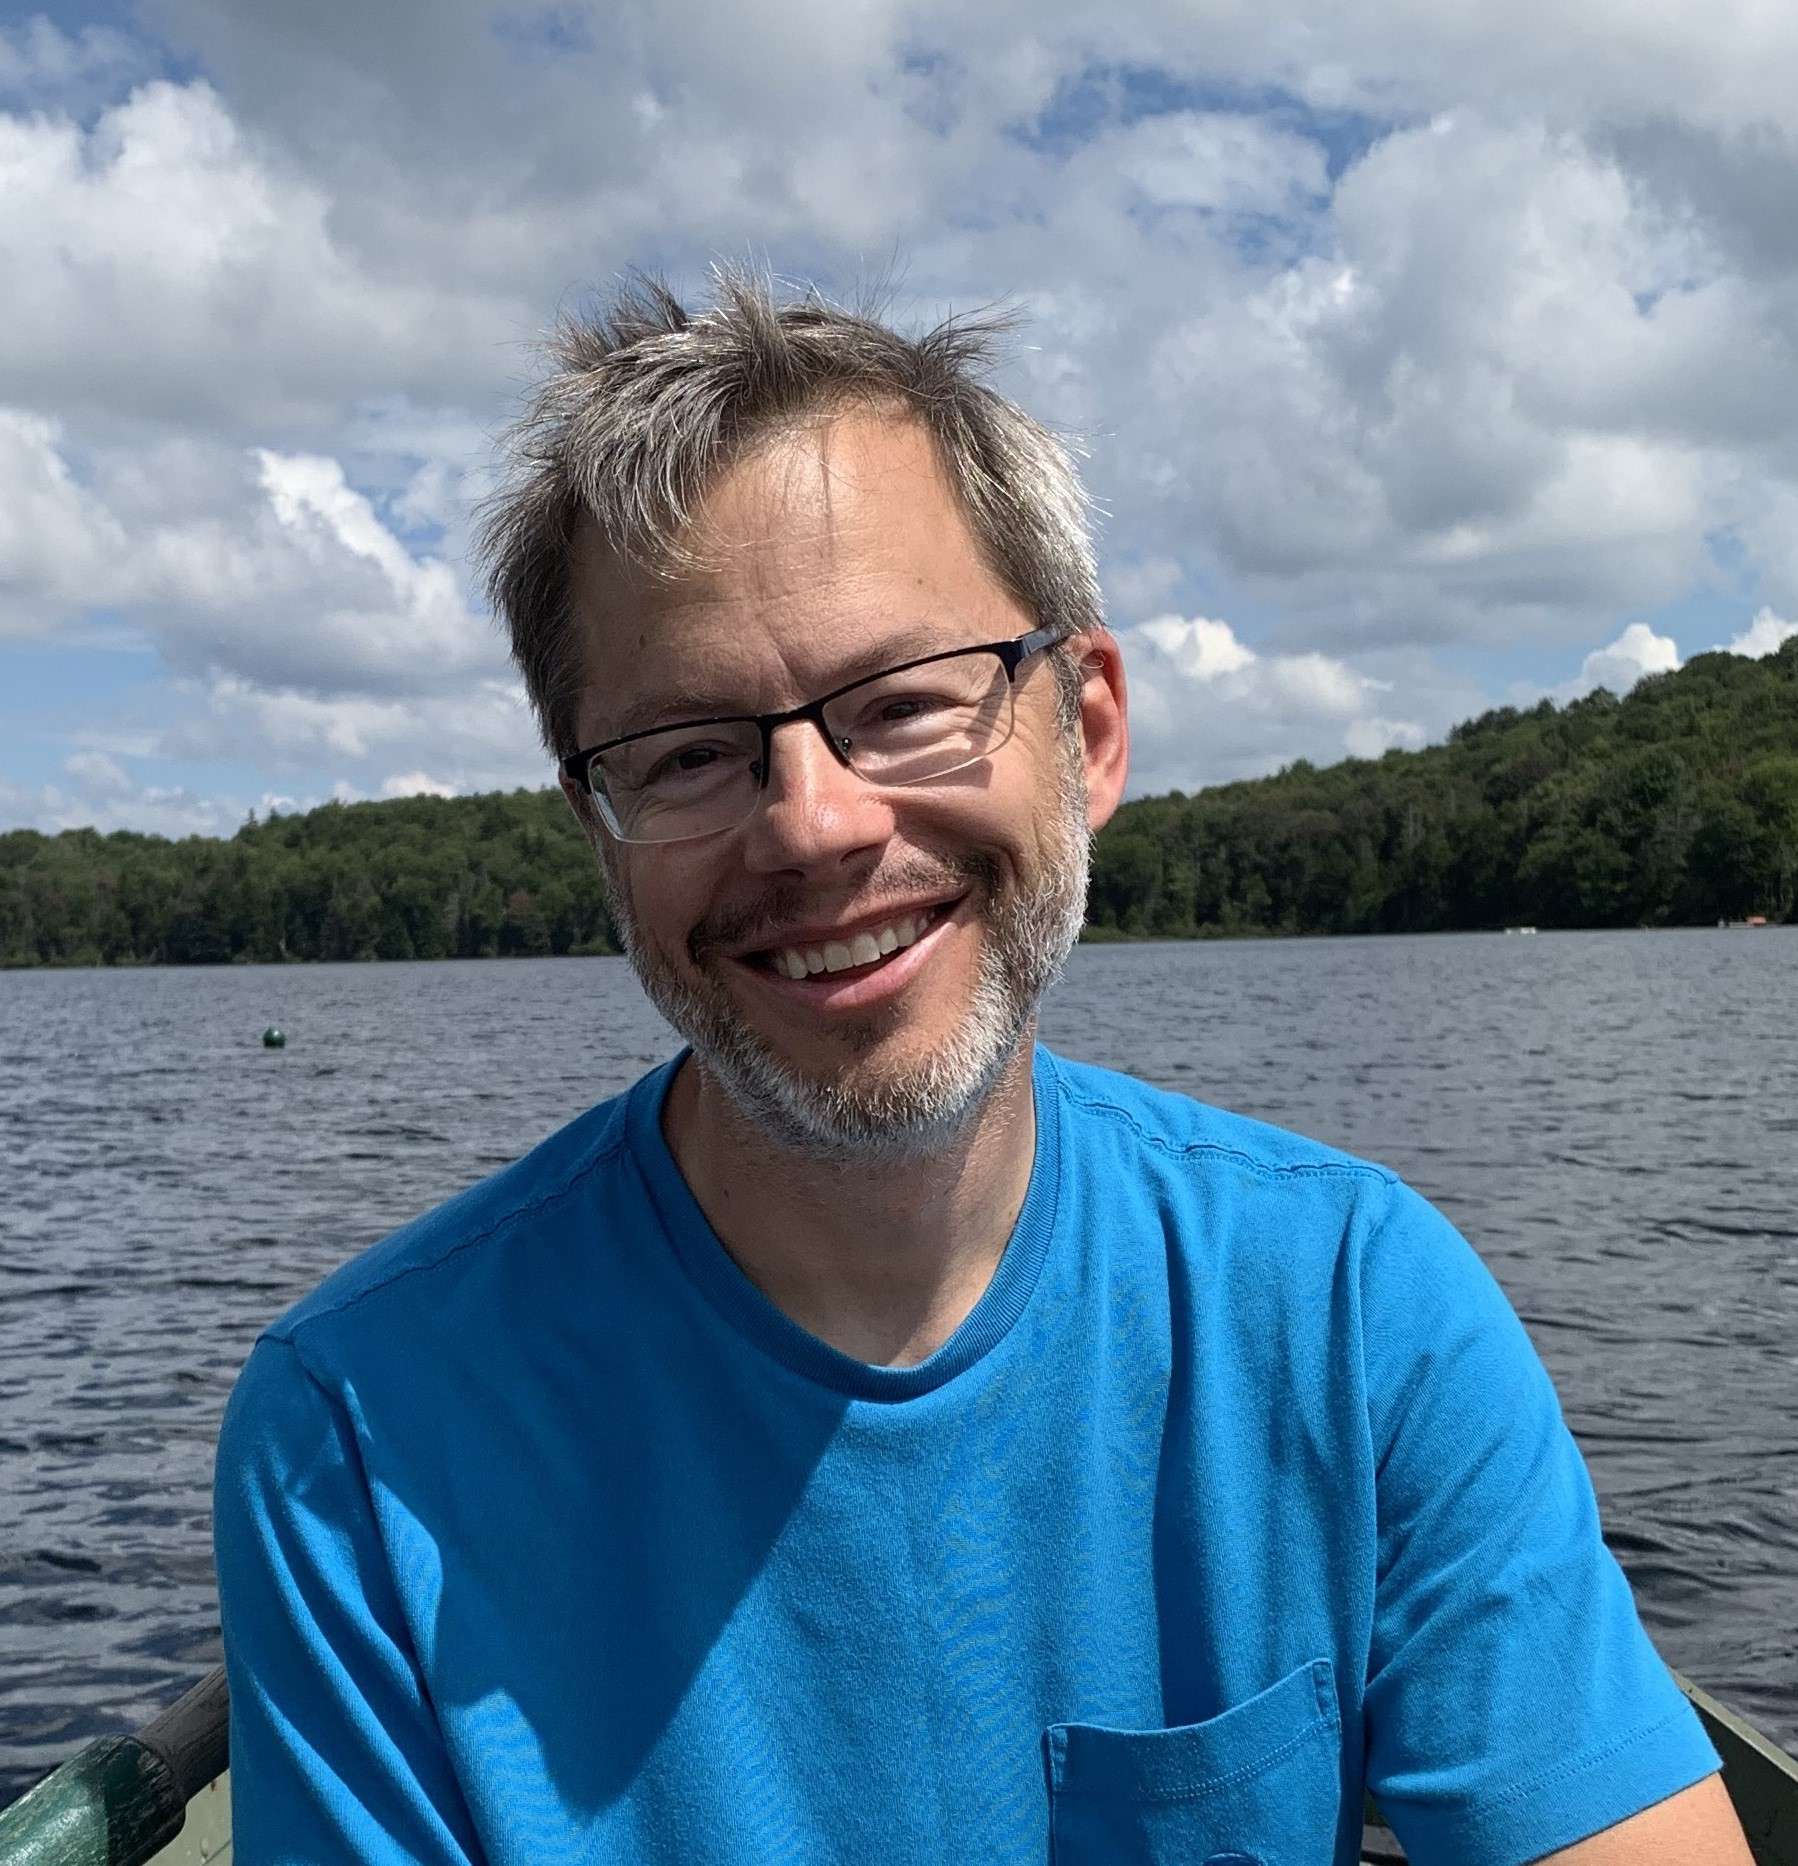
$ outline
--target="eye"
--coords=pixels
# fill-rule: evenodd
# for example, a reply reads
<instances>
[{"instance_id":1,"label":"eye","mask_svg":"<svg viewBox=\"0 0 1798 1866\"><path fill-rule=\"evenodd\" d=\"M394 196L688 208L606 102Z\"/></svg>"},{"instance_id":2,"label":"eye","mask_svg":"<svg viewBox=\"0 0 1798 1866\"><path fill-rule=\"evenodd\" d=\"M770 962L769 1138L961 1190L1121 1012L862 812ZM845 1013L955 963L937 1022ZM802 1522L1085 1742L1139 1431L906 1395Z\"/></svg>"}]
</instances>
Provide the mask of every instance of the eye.
<instances>
[{"instance_id":1,"label":"eye","mask_svg":"<svg viewBox=\"0 0 1798 1866\"><path fill-rule=\"evenodd\" d=\"M743 748L726 741L690 741L669 749L654 761L640 781L642 788L672 788L719 776L740 766L744 758Z\"/></svg>"},{"instance_id":2,"label":"eye","mask_svg":"<svg viewBox=\"0 0 1798 1866\"><path fill-rule=\"evenodd\" d=\"M654 783L705 769L717 756L715 748L703 746L688 746L665 755L656 761L647 774L647 782Z\"/></svg>"},{"instance_id":3,"label":"eye","mask_svg":"<svg viewBox=\"0 0 1798 1866\"><path fill-rule=\"evenodd\" d=\"M956 704L948 695L927 691L908 691L873 696L860 713L859 726L863 733L904 726L927 719Z\"/></svg>"}]
</instances>

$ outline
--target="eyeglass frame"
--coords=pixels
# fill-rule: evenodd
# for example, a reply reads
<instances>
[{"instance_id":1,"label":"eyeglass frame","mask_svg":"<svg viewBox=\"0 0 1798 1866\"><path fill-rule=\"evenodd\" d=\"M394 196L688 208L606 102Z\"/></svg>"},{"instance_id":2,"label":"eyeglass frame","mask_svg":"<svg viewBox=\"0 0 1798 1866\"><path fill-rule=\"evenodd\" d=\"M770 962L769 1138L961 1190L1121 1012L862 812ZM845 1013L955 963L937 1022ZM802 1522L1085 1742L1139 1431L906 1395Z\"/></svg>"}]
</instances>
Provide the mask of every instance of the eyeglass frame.
<instances>
[{"instance_id":1,"label":"eyeglass frame","mask_svg":"<svg viewBox=\"0 0 1798 1866\"><path fill-rule=\"evenodd\" d=\"M839 763L867 783L880 784L856 771L845 749L837 743L823 716L824 708L847 693L912 669L948 659L990 652L1003 665L1009 689L1015 690L1018 670L1024 661L1069 637L1067 629L1044 625L1015 638L939 651L889 666L846 683L791 710L757 715L718 715L678 720L628 733L561 759L559 773L593 799L607 831L618 842L646 847L661 846L727 833L754 814L755 803L734 823L670 838L640 839L623 835L611 819L616 812L594 787L589 775L593 761L608 751L660 734L712 726L754 724L761 738L760 775L755 794L758 799L766 790L772 765L772 737L775 730L790 723L809 720ZM978 763L1010 741L1008 737L974 758L923 778L899 781L893 788L932 782Z\"/></svg>"}]
</instances>

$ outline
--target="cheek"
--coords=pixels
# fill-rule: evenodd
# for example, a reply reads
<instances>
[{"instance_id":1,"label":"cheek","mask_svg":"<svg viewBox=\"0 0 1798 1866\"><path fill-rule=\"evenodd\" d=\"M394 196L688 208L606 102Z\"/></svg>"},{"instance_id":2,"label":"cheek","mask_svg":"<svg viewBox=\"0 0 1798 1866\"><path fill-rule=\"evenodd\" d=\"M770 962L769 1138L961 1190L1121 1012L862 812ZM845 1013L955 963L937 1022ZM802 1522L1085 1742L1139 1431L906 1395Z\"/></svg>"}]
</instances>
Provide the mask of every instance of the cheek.
<instances>
[{"instance_id":1,"label":"cheek","mask_svg":"<svg viewBox=\"0 0 1798 1866\"><path fill-rule=\"evenodd\" d=\"M665 861L651 863L627 858L616 871L624 900L641 937L665 955L686 962L688 936L705 912L711 895L698 877L684 872L679 865Z\"/></svg>"}]
</instances>

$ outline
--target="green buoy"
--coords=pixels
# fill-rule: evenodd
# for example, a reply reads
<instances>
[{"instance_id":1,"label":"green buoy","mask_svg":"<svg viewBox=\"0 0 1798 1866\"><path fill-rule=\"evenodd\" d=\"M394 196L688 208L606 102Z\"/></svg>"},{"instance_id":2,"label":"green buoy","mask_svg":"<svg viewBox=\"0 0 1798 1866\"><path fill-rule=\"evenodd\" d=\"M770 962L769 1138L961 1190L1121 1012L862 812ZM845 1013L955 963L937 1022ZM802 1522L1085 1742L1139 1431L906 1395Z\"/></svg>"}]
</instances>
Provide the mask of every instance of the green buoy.
<instances>
[{"instance_id":1,"label":"green buoy","mask_svg":"<svg viewBox=\"0 0 1798 1866\"><path fill-rule=\"evenodd\" d=\"M278 1049L285 1047L286 1037L282 1030L275 1026L271 1026L264 1030L262 1038L263 1047L271 1049Z\"/></svg>"}]
</instances>

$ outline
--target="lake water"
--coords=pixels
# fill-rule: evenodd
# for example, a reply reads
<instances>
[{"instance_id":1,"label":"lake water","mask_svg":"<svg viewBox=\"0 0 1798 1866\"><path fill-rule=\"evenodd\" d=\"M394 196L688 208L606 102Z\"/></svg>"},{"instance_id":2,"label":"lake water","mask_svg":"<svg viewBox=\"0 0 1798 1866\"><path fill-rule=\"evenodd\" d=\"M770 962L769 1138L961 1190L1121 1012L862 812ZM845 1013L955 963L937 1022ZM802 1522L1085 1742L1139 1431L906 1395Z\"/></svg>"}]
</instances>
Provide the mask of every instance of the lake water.
<instances>
[{"instance_id":1,"label":"lake water","mask_svg":"<svg viewBox=\"0 0 1798 1866\"><path fill-rule=\"evenodd\" d=\"M1791 1748L1798 1742L1798 931L1767 930L1085 947L1046 1006L1042 1034L1056 1048L1294 1128L1392 1165L1447 1210L1504 1284L1551 1370L1599 1491L1607 1533L1664 1656ZM0 1805L93 1735L136 1726L220 1660L208 1514L213 1439L226 1394L259 1328L350 1254L503 1163L670 1052L671 1039L618 959L443 964L0 974ZM290 1033L284 1052L260 1047L268 1023Z\"/></svg>"}]
</instances>

